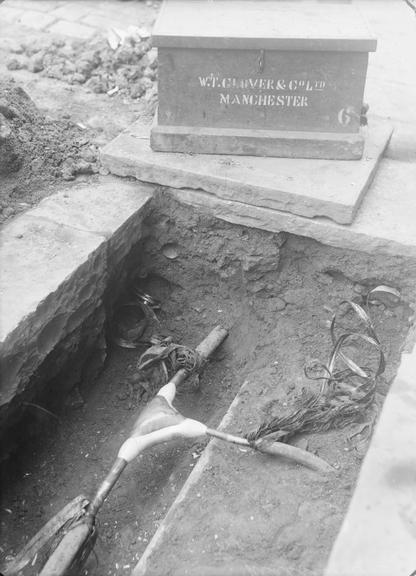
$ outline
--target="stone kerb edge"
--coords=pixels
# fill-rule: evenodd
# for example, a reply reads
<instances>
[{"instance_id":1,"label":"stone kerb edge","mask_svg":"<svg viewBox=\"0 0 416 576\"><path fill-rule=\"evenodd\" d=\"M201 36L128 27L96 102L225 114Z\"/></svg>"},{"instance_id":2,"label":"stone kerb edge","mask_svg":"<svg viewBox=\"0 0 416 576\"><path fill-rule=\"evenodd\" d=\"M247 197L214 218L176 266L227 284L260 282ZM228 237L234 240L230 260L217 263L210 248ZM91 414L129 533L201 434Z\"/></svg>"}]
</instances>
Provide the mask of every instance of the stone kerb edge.
<instances>
[{"instance_id":1,"label":"stone kerb edge","mask_svg":"<svg viewBox=\"0 0 416 576\"><path fill-rule=\"evenodd\" d=\"M101 185L101 192L112 190L116 182L118 191L107 196L108 209L112 207L118 216L111 221L95 201L89 202L88 193L72 194L67 192L47 198L37 207L5 225L2 231L3 240L1 252L9 251L7 262L11 269L4 279L2 315L4 320L14 292L17 296L15 307L21 306L21 313L14 310L0 345L0 354L2 366L2 383L1 404L4 408L16 394L22 392L30 378L46 357L65 336L71 333L98 308L103 306L103 297L108 281L119 264L141 237L141 223L153 189L139 184L114 180L110 187ZM86 211L97 218L91 222L94 231L87 225L80 225L81 215ZM31 270L24 261L35 250L35 268ZM57 273L47 274L52 260L59 263ZM61 202L65 210L60 217L56 202ZM75 199L72 214L66 205ZM29 295L27 299L19 298L19 289L23 296L27 289ZM37 231L35 242L30 232L34 226ZM120 209L119 203L124 201L125 209Z\"/></svg>"}]
</instances>

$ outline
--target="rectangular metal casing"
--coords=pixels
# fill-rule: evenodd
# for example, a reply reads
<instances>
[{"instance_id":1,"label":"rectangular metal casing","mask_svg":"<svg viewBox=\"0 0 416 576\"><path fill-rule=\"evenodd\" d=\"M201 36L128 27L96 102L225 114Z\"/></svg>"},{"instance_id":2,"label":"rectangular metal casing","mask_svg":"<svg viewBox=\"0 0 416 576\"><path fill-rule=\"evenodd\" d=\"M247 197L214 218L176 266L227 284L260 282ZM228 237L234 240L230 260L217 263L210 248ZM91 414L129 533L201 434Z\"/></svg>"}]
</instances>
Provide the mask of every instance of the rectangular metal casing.
<instances>
[{"instance_id":1,"label":"rectangular metal casing","mask_svg":"<svg viewBox=\"0 0 416 576\"><path fill-rule=\"evenodd\" d=\"M362 155L364 141L360 131L360 118L368 61L368 51L376 49L376 42L366 30L352 6L290 1L253 0L166 0L155 28L153 43L158 46L159 76L159 109L151 133L151 145L154 150L181 152L340 159L359 159Z\"/></svg>"}]
</instances>

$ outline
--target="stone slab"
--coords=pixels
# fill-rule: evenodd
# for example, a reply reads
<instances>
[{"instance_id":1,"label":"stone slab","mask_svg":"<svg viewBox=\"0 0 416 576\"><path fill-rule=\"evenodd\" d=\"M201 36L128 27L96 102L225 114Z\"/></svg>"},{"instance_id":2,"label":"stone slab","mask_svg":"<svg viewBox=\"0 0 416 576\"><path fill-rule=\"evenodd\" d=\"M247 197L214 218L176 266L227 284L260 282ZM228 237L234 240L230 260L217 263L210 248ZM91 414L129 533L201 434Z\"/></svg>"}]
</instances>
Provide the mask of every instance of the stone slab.
<instances>
[{"instance_id":1,"label":"stone slab","mask_svg":"<svg viewBox=\"0 0 416 576\"><path fill-rule=\"evenodd\" d=\"M194 190L170 188L169 192L181 202L208 210L217 217L232 223L264 229L273 232L284 231L301 236L313 238L323 244L370 253L400 256L416 259L416 196L415 192L416 162L401 162L385 159L381 164L372 186L367 194L353 223L349 225L342 225L325 218L307 218L286 212L251 206L244 203L220 199L212 194Z\"/></svg>"},{"instance_id":2,"label":"stone slab","mask_svg":"<svg viewBox=\"0 0 416 576\"><path fill-rule=\"evenodd\" d=\"M68 331L72 316L80 305L84 287L88 297L88 313L99 304L100 294L104 289L105 253L102 249L103 237L58 224L42 218L25 214L14 220L1 231L1 250L2 272L0 290L0 303L2 314L0 341L0 362L2 377L0 392L0 406L10 403L16 394L23 392L26 382L43 360ZM90 277L95 281L90 284ZM79 275L74 277L77 270Z\"/></svg>"},{"instance_id":3,"label":"stone slab","mask_svg":"<svg viewBox=\"0 0 416 576\"><path fill-rule=\"evenodd\" d=\"M91 12L91 8L88 4L77 2L73 2L71 3L67 3L59 7L52 12L56 19L61 19L73 22L79 21L82 18Z\"/></svg>"},{"instance_id":4,"label":"stone slab","mask_svg":"<svg viewBox=\"0 0 416 576\"><path fill-rule=\"evenodd\" d=\"M416 557L414 553L416 543L416 353L403 355L401 366L384 404L382 413L366 456L348 512L334 546L324 576L388 576L397 575L410 576L416 572Z\"/></svg>"},{"instance_id":5,"label":"stone slab","mask_svg":"<svg viewBox=\"0 0 416 576\"><path fill-rule=\"evenodd\" d=\"M35 208L29 212L34 217L41 217L68 227L96 234L108 239L146 204L152 196L154 187L142 182L121 180L115 177L110 176L100 178L94 185L84 182L63 190L45 199Z\"/></svg>"},{"instance_id":6,"label":"stone slab","mask_svg":"<svg viewBox=\"0 0 416 576\"><path fill-rule=\"evenodd\" d=\"M60 5L64 4L65 0L7 0L3 3L8 6L12 5L17 8L24 10L24 11L33 10L40 12L49 12L53 10Z\"/></svg>"},{"instance_id":7,"label":"stone slab","mask_svg":"<svg viewBox=\"0 0 416 576\"><path fill-rule=\"evenodd\" d=\"M97 31L96 29L78 22L72 22L60 20L50 26L49 31L54 34L72 37L82 39L86 39L90 38L95 35Z\"/></svg>"},{"instance_id":8,"label":"stone slab","mask_svg":"<svg viewBox=\"0 0 416 576\"><path fill-rule=\"evenodd\" d=\"M68 226L64 227L58 223L27 213L15 219L1 231L1 252L2 270L0 292L2 315L0 330L0 342L5 343L12 332L19 327L20 322L36 311L40 303L63 284L74 270L84 262L97 250L104 240L102 236L82 231Z\"/></svg>"},{"instance_id":9,"label":"stone slab","mask_svg":"<svg viewBox=\"0 0 416 576\"><path fill-rule=\"evenodd\" d=\"M11 7L12 6L6 5L8 6L1 6L0 9L0 17L3 21L8 22L14 22L18 21L18 20L23 13L23 10Z\"/></svg>"},{"instance_id":10,"label":"stone slab","mask_svg":"<svg viewBox=\"0 0 416 576\"><path fill-rule=\"evenodd\" d=\"M40 12L33 10L26 10L23 14L19 20L21 24L35 29L40 30L45 28L56 20L55 16L49 13L45 12Z\"/></svg>"},{"instance_id":11,"label":"stone slab","mask_svg":"<svg viewBox=\"0 0 416 576\"><path fill-rule=\"evenodd\" d=\"M141 180L178 188L188 188L202 190L221 199L288 212L309 217L327 217L341 223L349 223L353 220L364 195L374 176L378 163L391 136L392 128L389 122L373 119L367 136L363 159L359 161L341 161L244 157L153 152L149 144L149 128L137 122L102 149L102 162L114 175L133 176Z\"/></svg>"}]
</instances>

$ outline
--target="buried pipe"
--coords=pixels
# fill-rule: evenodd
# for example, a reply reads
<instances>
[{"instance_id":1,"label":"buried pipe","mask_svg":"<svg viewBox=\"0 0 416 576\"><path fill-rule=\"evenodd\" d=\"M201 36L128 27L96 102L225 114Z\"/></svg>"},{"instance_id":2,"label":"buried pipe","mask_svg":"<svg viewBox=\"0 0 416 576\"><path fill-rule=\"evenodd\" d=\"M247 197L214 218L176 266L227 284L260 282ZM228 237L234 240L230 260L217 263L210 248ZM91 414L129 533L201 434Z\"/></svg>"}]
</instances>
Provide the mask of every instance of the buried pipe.
<instances>
[{"instance_id":1,"label":"buried pipe","mask_svg":"<svg viewBox=\"0 0 416 576\"><path fill-rule=\"evenodd\" d=\"M61 511L49 522L1 572L5 576L15 576L30 562L35 563L41 544L45 545L46 539L52 551L38 572L39 576L71 576L79 573L85 564L94 546L98 534L96 520L97 514L126 466L149 447L176 439L196 438L204 436L215 437L225 441L246 446L265 453L281 456L322 472L333 471L332 467L318 457L299 448L266 439L252 441L212 429L200 422L183 416L172 405L176 392L177 385L184 381L191 372L182 367L147 405L140 414L129 437L125 440L120 449L112 467L90 502L81 495L73 502L77 512L71 517ZM200 344L196 349L199 358L198 369L203 365L228 334L224 328L217 326Z\"/></svg>"},{"instance_id":2,"label":"buried pipe","mask_svg":"<svg viewBox=\"0 0 416 576\"><path fill-rule=\"evenodd\" d=\"M206 426L196 421L183 417L171 404L175 396L177 384L182 383L192 372L182 367L148 404L140 414L128 439L123 443L109 472L99 487L91 502L83 496L79 496L53 517L26 545L15 558L0 568L0 576L17 576L30 562L34 567L39 556L43 556L46 546L51 551L38 572L39 576L76 576L85 564L94 546L98 533L96 523L96 516L102 505L127 465L145 449L154 445L177 438L192 438L205 435ZM196 348L198 360L194 371L199 371L208 360L210 356L228 335L228 331L220 326L216 326Z\"/></svg>"},{"instance_id":3,"label":"buried pipe","mask_svg":"<svg viewBox=\"0 0 416 576\"><path fill-rule=\"evenodd\" d=\"M236 444L250 448L266 454L282 457L317 471L327 472L336 471L333 467L324 460L310 452L288 444L274 441L264 438L251 442L245 438L236 436L231 434L208 428L205 434L227 442Z\"/></svg>"}]
</instances>

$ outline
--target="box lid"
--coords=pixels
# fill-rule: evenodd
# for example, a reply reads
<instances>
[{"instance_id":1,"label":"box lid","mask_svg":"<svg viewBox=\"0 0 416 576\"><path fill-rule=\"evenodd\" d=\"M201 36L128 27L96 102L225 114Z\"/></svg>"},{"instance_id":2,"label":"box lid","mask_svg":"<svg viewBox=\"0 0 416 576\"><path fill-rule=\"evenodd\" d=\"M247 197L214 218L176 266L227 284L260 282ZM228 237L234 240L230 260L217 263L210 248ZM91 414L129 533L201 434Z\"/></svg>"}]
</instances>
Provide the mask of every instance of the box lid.
<instances>
[{"instance_id":1,"label":"box lid","mask_svg":"<svg viewBox=\"0 0 416 576\"><path fill-rule=\"evenodd\" d=\"M340 3L332 4L316 0L166 0L163 4L153 32L153 45L160 47L234 49L305 50L336 51L375 51L377 41L370 33L357 9L350 4Z\"/></svg>"}]
</instances>

